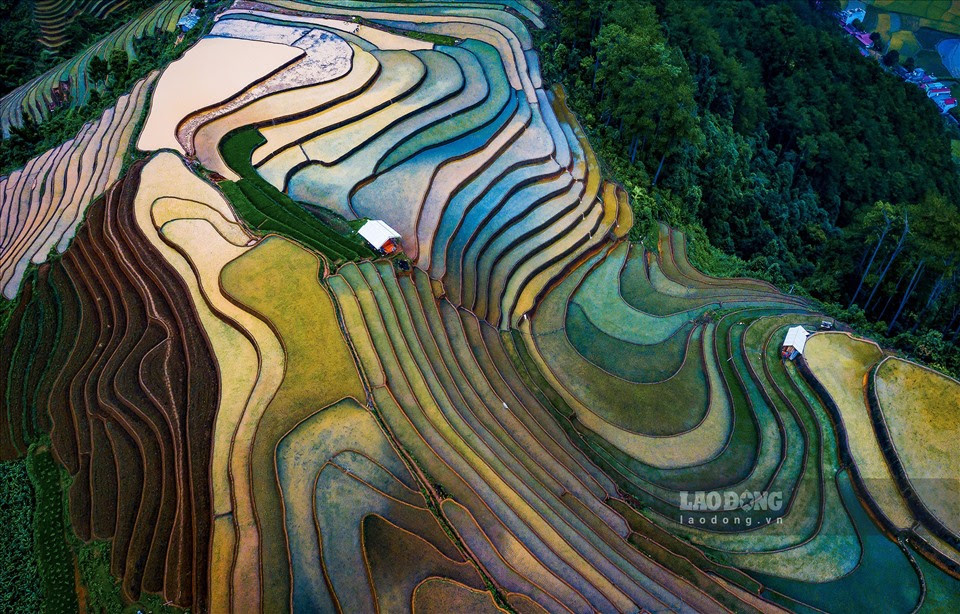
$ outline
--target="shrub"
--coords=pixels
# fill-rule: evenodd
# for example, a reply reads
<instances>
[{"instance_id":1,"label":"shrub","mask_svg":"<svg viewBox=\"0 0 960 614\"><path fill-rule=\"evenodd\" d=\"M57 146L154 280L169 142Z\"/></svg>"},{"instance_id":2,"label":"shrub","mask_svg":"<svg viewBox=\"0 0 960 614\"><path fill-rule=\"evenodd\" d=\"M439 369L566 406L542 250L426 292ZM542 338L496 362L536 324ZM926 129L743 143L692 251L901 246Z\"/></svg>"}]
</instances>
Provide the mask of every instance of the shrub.
<instances>
[{"instance_id":1,"label":"shrub","mask_svg":"<svg viewBox=\"0 0 960 614\"><path fill-rule=\"evenodd\" d=\"M4 546L4 559L0 571L0 602L7 611L28 612L41 611L42 597L37 561L34 554L33 523L34 494L26 466L26 458L0 464L0 541Z\"/></svg>"},{"instance_id":2,"label":"shrub","mask_svg":"<svg viewBox=\"0 0 960 614\"><path fill-rule=\"evenodd\" d=\"M64 511L60 481L60 471L46 445L33 444L28 454L26 465L36 496L33 527L35 551L39 569L43 594L43 611L52 614L65 614L79 611L74 582L75 571L73 554L67 544L65 532Z\"/></svg>"}]
</instances>

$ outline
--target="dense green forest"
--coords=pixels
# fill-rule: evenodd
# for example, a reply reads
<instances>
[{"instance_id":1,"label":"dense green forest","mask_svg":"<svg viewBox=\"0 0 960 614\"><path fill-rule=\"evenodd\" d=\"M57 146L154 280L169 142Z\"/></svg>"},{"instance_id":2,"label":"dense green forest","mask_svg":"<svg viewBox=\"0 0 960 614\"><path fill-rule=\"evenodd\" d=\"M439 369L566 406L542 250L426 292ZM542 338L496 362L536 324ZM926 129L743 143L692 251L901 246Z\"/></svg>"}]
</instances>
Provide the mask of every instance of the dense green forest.
<instances>
[{"instance_id":1,"label":"dense green forest","mask_svg":"<svg viewBox=\"0 0 960 614\"><path fill-rule=\"evenodd\" d=\"M874 59L864 58L837 26L830 3L801 0L716 0L708 4L677 0L553 0L550 26L538 41L545 78L564 84L608 171L631 191L641 236L654 219L662 219L691 233L698 263L715 274L750 274L823 301L828 310L868 334L952 373L960 372L960 295L957 252L960 245L960 173L951 155L949 126L921 92L885 72Z\"/></svg>"},{"instance_id":2,"label":"dense green forest","mask_svg":"<svg viewBox=\"0 0 960 614\"><path fill-rule=\"evenodd\" d=\"M35 503L34 494L27 468L26 458L0 463L0 539L4 546L4 556L0 568L0 602L18 612L39 612L42 602L39 571L34 551L33 512Z\"/></svg>"}]
</instances>

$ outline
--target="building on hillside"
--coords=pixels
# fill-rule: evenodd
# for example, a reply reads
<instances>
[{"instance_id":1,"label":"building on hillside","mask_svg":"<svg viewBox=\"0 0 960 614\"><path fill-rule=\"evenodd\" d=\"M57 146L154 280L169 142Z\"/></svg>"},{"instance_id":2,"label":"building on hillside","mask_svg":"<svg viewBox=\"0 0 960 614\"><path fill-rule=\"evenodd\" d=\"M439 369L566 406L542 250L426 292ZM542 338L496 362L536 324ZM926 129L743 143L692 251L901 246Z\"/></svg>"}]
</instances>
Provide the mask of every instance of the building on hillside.
<instances>
[{"instance_id":1,"label":"building on hillside","mask_svg":"<svg viewBox=\"0 0 960 614\"><path fill-rule=\"evenodd\" d=\"M196 9L192 9L177 22L177 28L180 33L185 33L195 27L199 21L200 17Z\"/></svg>"},{"instance_id":2,"label":"building on hillside","mask_svg":"<svg viewBox=\"0 0 960 614\"><path fill-rule=\"evenodd\" d=\"M871 38L869 33L863 32L858 33L854 36L858 42L866 48L870 48L873 44L873 40Z\"/></svg>"},{"instance_id":3,"label":"building on hillside","mask_svg":"<svg viewBox=\"0 0 960 614\"><path fill-rule=\"evenodd\" d=\"M838 15L842 23L848 26L857 21L863 22L866 16L866 10L862 7L857 7L859 8L841 11Z\"/></svg>"},{"instance_id":4,"label":"building on hillside","mask_svg":"<svg viewBox=\"0 0 960 614\"><path fill-rule=\"evenodd\" d=\"M947 113L951 109L957 106L957 99L951 96L951 97L940 99L934 99L940 109L942 113Z\"/></svg>"},{"instance_id":5,"label":"building on hillside","mask_svg":"<svg viewBox=\"0 0 960 614\"><path fill-rule=\"evenodd\" d=\"M802 355L807 338L809 334L804 327L798 325L790 328L787 333L782 347L781 357L790 360L794 360L797 356Z\"/></svg>"},{"instance_id":6,"label":"building on hillside","mask_svg":"<svg viewBox=\"0 0 960 614\"><path fill-rule=\"evenodd\" d=\"M370 220L363 225L358 232L373 248L383 254L388 255L393 253L399 249L400 243L401 235L394 230L384 222L380 220Z\"/></svg>"},{"instance_id":7,"label":"building on hillside","mask_svg":"<svg viewBox=\"0 0 960 614\"><path fill-rule=\"evenodd\" d=\"M51 89L50 99L47 100L47 109L52 112L69 101L71 89L71 84L69 80L61 80Z\"/></svg>"}]
</instances>

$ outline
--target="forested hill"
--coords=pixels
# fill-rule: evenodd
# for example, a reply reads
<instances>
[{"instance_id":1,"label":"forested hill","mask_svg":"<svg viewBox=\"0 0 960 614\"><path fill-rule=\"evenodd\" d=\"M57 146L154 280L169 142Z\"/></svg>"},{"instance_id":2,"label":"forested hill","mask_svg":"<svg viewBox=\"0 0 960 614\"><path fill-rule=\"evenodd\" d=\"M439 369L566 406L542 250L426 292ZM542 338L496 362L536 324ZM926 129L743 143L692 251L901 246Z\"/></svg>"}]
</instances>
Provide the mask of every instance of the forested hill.
<instances>
[{"instance_id":1,"label":"forested hill","mask_svg":"<svg viewBox=\"0 0 960 614\"><path fill-rule=\"evenodd\" d=\"M706 4L681 0L553 0L553 21L539 42L545 77L566 85L572 102L611 172L632 191L638 220L666 220L699 238L699 264L720 274L751 273L833 304L835 312L861 329L956 374L960 368L960 354L956 347L960 317L957 265L960 245L960 173L951 155L949 127L924 94L884 71L873 58L865 58L837 26L830 1L717 0Z\"/></svg>"},{"instance_id":2,"label":"forested hill","mask_svg":"<svg viewBox=\"0 0 960 614\"><path fill-rule=\"evenodd\" d=\"M119 25L127 22L140 12L155 4L157 0L103 0L96 2L41 2L45 11L38 11L38 2L23 0L0 0L0 96L4 96L19 85L26 82L96 42ZM41 25L41 17L44 23L55 32L55 40L50 40Z\"/></svg>"}]
</instances>

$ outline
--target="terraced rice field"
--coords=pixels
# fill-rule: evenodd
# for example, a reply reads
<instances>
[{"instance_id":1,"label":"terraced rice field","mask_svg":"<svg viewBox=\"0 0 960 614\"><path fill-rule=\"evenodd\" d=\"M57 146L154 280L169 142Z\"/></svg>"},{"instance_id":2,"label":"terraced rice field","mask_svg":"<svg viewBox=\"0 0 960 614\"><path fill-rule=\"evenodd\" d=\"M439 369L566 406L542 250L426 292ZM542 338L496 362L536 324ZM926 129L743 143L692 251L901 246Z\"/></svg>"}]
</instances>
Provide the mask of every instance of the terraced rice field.
<instances>
[{"instance_id":1,"label":"terraced rice field","mask_svg":"<svg viewBox=\"0 0 960 614\"><path fill-rule=\"evenodd\" d=\"M217 365L195 314L181 307L190 304L185 286L136 226L132 204L140 176L136 168L95 202L69 250L58 260L41 268L28 291L36 303L43 302L31 326L21 326L7 388L8 411L21 410L24 428L11 427L2 444L4 457L20 454L39 426L26 419L36 407L44 407L41 426L50 433L55 457L73 477L68 503L74 531L83 539L109 539L112 543L111 567L128 595L135 598L142 590L164 594L177 603L203 605L208 568L207 553L211 521L208 470L213 419L217 411L218 384ZM21 348L33 343L29 358Z\"/></svg>"},{"instance_id":2,"label":"terraced rice field","mask_svg":"<svg viewBox=\"0 0 960 614\"><path fill-rule=\"evenodd\" d=\"M839 418L849 436L850 452L874 500L890 523L901 529L909 527L914 519L896 486L891 470L885 459L879 442L876 437L867 402L867 379L870 368L883 357L882 350L873 343L853 338L841 333L819 335L810 340L811 344L808 361L813 374L834 401L839 411Z\"/></svg>"},{"instance_id":3,"label":"terraced rice field","mask_svg":"<svg viewBox=\"0 0 960 614\"><path fill-rule=\"evenodd\" d=\"M960 383L939 373L902 359L890 357L882 361L870 374L870 392L871 417L898 485L919 518L931 525L937 536L956 544L960 533L960 473L957 469L957 417L960 406Z\"/></svg>"},{"instance_id":4,"label":"terraced rice field","mask_svg":"<svg viewBox=\"0 0 960 614\"><path fill-rule=\"evenodd\" d=\"M90 87L87 71L90 60L95 56L107 59L113 49L124 49L130 58L135 58L133 40L161 31L174 32L178 20L190 9L190 0L170 0L157 3L139 16L122 26L76 56L66 60L39 76L20 86L0 99L0 130L5 138L9 136L11 127L23 125L26 115L39 123L49 114L51 105L54 106L53 89L64 83L68 84L68 106L81 106L89 100Z\"/></svg>"},{"instance_id":5,"label":"terraced rice field","mask_svg":"<svg viewBox=\"0 0 960 614\"><path fill-rule=\"evenodd\" d=\"M948 78L957 73L957 63L960 56L957 52L957 37L960 33L960 4L952 0L864 0L856 5L864 7L866 11L863 21L863 29L868 32L879 32L883 38L884 48L898 51L901 59L912 58L917 66L927 72ZM849 7L854 5L853 0L847 0L844 4Z\"/></svg>"},{"instance_id":6,"label":"terraced rice field","mask_svg":"<svg viewBox=\"0 0 960 614\"><path fill-rule=\"evenodd\" d=\"M83 13L101 19L128 6L129 0L37 0L33 5L34 18L40 29L40 43L47 47L55 49L62 46L68 42L68 35L67 30L77 17Z\"/></svg>"},{"instance_id":7,"label":"terraced rice field","mask_svg":"<svg viewBox=\"0 0 960 614\"><path fill-rule=\"evenodd\" d=\"M107 109L98 121L85 124L76 137L55 149L29 161L24 167L0 179L0 286L6 298L14 298L30 262L38 264L47 259L52 250L62 253L66 250L85 214L87 206L119 178L124 156L130 143L133 131L144 111L144 102L157 75L154 73L137 83L129 94L122 96L114 107Z\"/></svg>"},{"instance_id":8,"label":"terraced rice field","mask_svg":"<svg viewBox=\"0 0 960 614\"><path fill-rule=\"evenodd\" d=\"M45 432L54 456L73 477L68 506L72 527L83 539L110 539L112 569L131 600L148 591L197 612L499 612L607 612L952 611L960 607L956 520L938 497L951 493L946 470L927 488L916 481L955 460L950 431L930 433L923 425L950 417L953 383L844 333L815 333L798 363L779 354L789 326L817 327L823 318L814 305L758 280L709 278L689 263L685 236L663 225L655 245L628 243L632 215L625 189L607 180L561 89L544 88L528 28L543 26L535 2L239 1L220 13L211 33L157 78L146 126L134 143L146 157L94 202L61 257L28 270L0 348L0 456L17 459ZM400 233L400 254L381 258L352 230L365 218L382 219ZM57 149L7 181L3 198L64 155ZM182 91L213 63L222 71L191 91Z\"/></svg>"},{"instance_id":9,"label":"terraced rice field","mask_svg":"<svg viewBox=\"0 0 960 614\"><path fill-rule=\"evenodd\" d=\"M891 14L896 14L898 18L901 16L917 18L919 27L926 27L955 34L960 33L960 6L951 0L864 0L864 4L874 7L878 11L885 11Z\"/></svg>"},{"instance_id":10,"label":"terraced rice field","mask_svg":"<svg viewBox=\"0 0 960 614\"><path fill-rule=\"evenodd\" d=\"M193 110L208 107L231 97L239 90L297 59L304 51L294 47L272 43L220 37L206 37L164 70L152 99L151 110L138 141L138 148L145 150L169 148L183 152L175 138L175 132L182 119ZM231 57L246 57L242 71L211 71L209 67L227 64Z\"/></svg>"}]
</instances>

